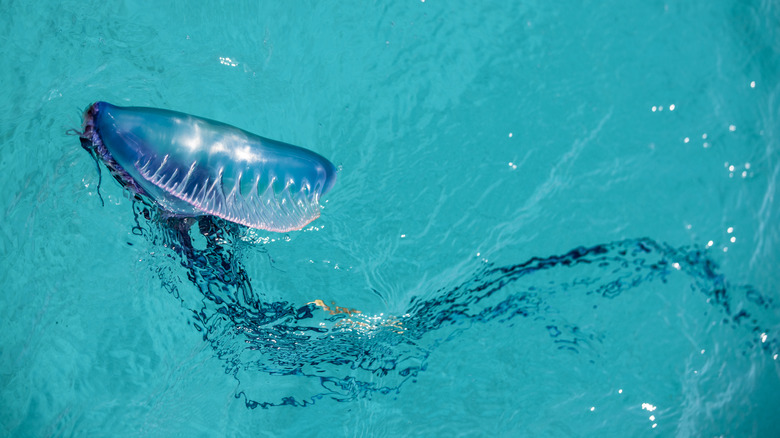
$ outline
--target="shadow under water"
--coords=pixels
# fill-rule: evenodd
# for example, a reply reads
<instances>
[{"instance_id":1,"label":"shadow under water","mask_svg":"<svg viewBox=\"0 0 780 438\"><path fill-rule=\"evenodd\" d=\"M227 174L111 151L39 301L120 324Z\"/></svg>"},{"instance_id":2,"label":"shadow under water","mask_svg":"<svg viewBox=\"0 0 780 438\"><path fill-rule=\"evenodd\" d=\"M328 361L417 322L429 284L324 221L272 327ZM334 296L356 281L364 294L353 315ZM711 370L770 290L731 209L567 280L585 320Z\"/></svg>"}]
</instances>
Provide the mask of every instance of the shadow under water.
<instances>
[{"instance_id":1,"label":"shadow under water","mask_svg":"<svg viewBox=\"0 0 780 438\"><path fill-rule=\"evenodd\" d=\"M180 294L173 276L160 272L164 287L192 312L193 324L224 364L226 372L239 381L236 397L244 400L248 408L280 406L307 406L321 399L346 401L398 392L407 381L415 381L435 348L476 324L496 323L505 329L522 323L542 329L555 349L575 354L598 355L598 346L605 338L595 319L605 312L616 312L603 305L630 294L663 294L670 290L693 294L709 321L741 331L744 350L759 348L774 356L780 348L774 333L760 322L760 315L773 312L776 306L751 286L730 286L706 252L695 248L674 248L647 238L631 239L588 247L578 247L562 255L535 257L518 264L499 266L489 262L458 286L437 290L432 299L412 298L403 316L370 316L345 308L325 305L322 301L300 304L283 301L265 302L262 291L255 291L240 260L239 247L243 228L211 217L202 218L195 227L193 219L164 218L142 201L135 201L136 225L133 232L170 249L199 293L194 299ZM205 237L205 249L196 249L192 239ZM684 286L670 289L662 287L672 278Z\"/></svg>"}]
</instances>

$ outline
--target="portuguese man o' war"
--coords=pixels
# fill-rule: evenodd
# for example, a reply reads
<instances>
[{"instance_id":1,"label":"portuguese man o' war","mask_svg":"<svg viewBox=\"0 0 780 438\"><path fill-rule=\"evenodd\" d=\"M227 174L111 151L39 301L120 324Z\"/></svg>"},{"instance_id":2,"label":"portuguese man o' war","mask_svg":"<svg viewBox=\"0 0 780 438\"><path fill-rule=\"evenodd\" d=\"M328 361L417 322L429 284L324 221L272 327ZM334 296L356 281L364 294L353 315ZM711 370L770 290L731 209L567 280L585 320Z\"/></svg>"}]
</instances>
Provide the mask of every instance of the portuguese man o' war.
<instances>
[{"instance_id":1,"label":"portuguese man o' war","mask_svg":"<svg viewBox=\"0 0 780 438\"><path fill-rule=\"evenodd\" d=\"M307 407L321 400L347 402L379 395L396 395L430 367L429 360L440 345L468 337L467 330L479 330L478 339L509 335L547 349L527 353L528 361L538 356L573 363L572 373L590 373L591 365L614 373L659 357L651 342L631 344L631 354L626 354L624 339L644 324L653 328L652 339L679 362L690 359L692 346L706 345L714 337L721 347L748 357L766 353L776 361L780 346L773 320L778 305L751 286L730 283L706 250L690 247L678 248L646 238L620 240L514 262L473 264L462 278L447 284L428 283L420 294L410 295L397 314L374 314L336 305L319 284L301 292L306 300L271 299L277 294L264 283L253 284L251 273L243 265L247 250L267 254L268 250L242 238L240 225L276 231L299 229L319 216L319 200L335 183L335 168L328 160L310 151L259 137L228 125L175 112L145 108L121 108L100 101L87 109L81 142L92 155L103 161L122 185L139 195L132 200L136 221L132 234L143 237L152 248L150 269L160 278L163 288L188 311L187 323L197 330L238 385L233 395L249 408L284 406ZM190 233L191 217L197 217L200 235ZM698 331L690 321L705 321Z\"/></svg>"},{"instance_id":2,"label":"portuguese man o' war","mask_svg":"<svg viewBox=\"0 0 780 438\"><path fill-rule=\"evenodd\" d=\"M336 169L332 163L320 155L306 149L262 137L223 123L169 110L139 107L121 107L98 101L86 110L83 130L80 134L83 147L103 161L117 180L128 189L153 201L165 212L175 217L214 216L252 228L281 232L300 229L320 216L319 200L336 182Z\"/></svg>"}]
</instances>

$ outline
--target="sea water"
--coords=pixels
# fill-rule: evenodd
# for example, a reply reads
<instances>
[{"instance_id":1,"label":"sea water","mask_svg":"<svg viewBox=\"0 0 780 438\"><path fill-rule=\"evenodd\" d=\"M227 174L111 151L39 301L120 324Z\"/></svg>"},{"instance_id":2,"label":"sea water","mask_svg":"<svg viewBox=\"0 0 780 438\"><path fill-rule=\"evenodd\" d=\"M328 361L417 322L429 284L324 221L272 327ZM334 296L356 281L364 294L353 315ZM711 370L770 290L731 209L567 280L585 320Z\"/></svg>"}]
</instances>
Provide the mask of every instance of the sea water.
<instances>
[{"instance_id":1,"label":"sea water","mask_svg":"<svg viewBox=\"0 0 780 438\"><path fill-rule=\"evenodd\" d=\"M417 0L389 2L239 2L205 5L182 2L2 2L1 37L0 236L0 329L0 436L772 436L777 435L780 229L778 126L780 8L772 1L621 1L591 2ZM339 167L337 186L322 200L322 217L301 231L284 234L230 228L217 247L193 227L194 256L182 256L164 220L102 173L67 130L80 129L82 110L95 101L173 109L219 120L265 136L317 151Z\"/></svg>"}]
</instances>

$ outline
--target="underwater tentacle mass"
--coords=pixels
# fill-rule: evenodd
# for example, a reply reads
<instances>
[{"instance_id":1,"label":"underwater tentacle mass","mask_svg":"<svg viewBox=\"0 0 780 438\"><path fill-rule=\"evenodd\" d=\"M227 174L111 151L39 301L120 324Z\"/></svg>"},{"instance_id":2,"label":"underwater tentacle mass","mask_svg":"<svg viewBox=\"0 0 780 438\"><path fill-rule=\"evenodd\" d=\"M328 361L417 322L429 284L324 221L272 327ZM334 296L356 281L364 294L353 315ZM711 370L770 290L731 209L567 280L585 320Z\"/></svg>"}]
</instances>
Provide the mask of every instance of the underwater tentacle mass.
<instances>
[{"instance_id":1,"label":"underwater tentacle mass","mask_svg":"<svg viewBox=\"0 0 780 438\"><path fill-rule=\"evenodd\" d=\"M306 149L262 137L223 123L178 112L152 108L115 106L105 102L96 102L85 111L84 129L81 135L83 146L97 155L126 188L150 198L164 210L174 215L186 217L213 215L248 227L280 232L299 229L320 216L319 200L336 182L336 169L332 163L320 155Z\"/></svg>"}]
</instances>

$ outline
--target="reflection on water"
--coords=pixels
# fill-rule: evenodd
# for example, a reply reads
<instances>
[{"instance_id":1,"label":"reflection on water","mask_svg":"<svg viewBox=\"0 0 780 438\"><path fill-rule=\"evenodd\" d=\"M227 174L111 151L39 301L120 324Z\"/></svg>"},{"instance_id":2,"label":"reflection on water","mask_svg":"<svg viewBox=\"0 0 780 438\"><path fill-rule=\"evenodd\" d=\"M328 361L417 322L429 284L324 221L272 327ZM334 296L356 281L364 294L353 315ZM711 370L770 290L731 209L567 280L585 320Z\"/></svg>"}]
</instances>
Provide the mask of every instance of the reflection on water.
<instances>
[{"instance_id":1,"label":"reflection on water","mask_svg":"<svg viewBox=\"0 0 780 438\"><path fill-rule=\"evenodd\" d=\"M460 332L476 324L499 324L502 328L524 324L542 326L551 343L558 349L577 354L590 351L603 341L596 317L605 301L632 299L632 293L647 293L648 285L663 295L664 285L673 277L689 286L691 294L706 310L708 321L738 329L746 348L761 348L776 357L780 346L757 316L774 305L751 287L729 285L703 249L670 247L647 238L631 239L588 247L578 247L562 255L538 257L512 265L487 264L457 286L437 291L432 299L412 299L404 315L372 315L318 299L308 303L265 302L263 291L255 290L235 251L243 229L218 219L188 220L158 218L154 210L137 200L135 233L171 250L200 294L193 298L180 293L174 279L181 275L159 270L163 285L192 312L193 324L224 364L225 370L240 382L236 397L243 399L249 408L285 405L306 406L322 399L342 401L393 393L426 369L426 359L442 343L456 338ZM251 250L264 251L260 245Z\"/></svg>"}]
</instances>

